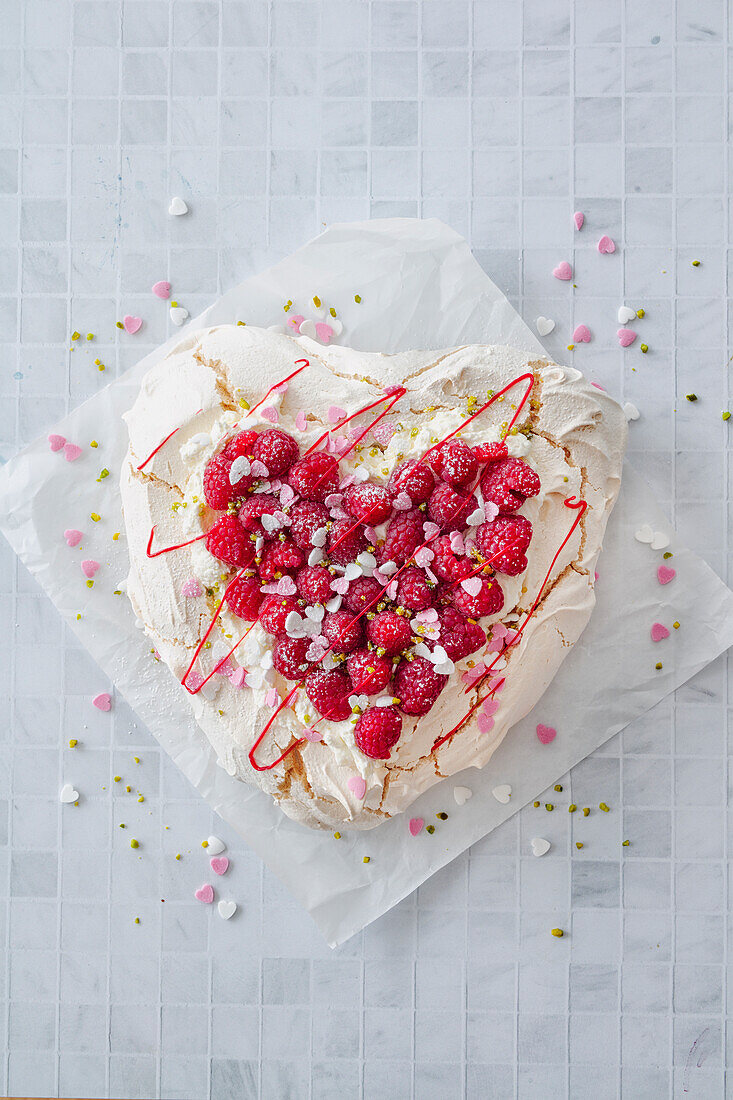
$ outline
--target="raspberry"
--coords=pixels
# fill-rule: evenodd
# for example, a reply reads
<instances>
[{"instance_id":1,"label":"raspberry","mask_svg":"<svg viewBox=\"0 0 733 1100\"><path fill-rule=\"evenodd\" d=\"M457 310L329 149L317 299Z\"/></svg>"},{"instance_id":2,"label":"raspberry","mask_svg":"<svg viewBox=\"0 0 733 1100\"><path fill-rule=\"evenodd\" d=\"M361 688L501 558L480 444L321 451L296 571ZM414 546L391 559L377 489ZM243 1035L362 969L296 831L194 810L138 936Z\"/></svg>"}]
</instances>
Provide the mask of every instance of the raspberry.
<instances>
[{"instance_id":1,"label":"raspberry","mask_svg":"<svg viewBox=\"0 0 733 1100\"><path fill-rule=\"evenodd\" d=\"M494 521L482 524L477 530L476 539L479 549L495 570L510 576L516 576L527 568L526 552L532 537L532 524L525 516L498 516Z\"/></svg>"},{"instance_id":2,"label":"raspberry","mask_svg":"<svg viewBox=\"0 0 733 1100\"><path fill-rule=\"evenodd\" d=\"M290 435L278 429L268 429L258 435L254 447L254 457L265 465L270 478L281 477L293 465L299 454L298 444Z\"/></svg>"},{"instance_id":3,"label":"raspberry","mask_svg":"<svg viewBox=\"0 0 733 1100\"><path fill-rule=\"evenodd\" d=\"M264 552L259 568L260 575L263 581L268 582L279 578L285 573L293 573L304 564L304 552L287 539L272 543Z\"/></svg>"},{"instance_id":4,"label":"raspberry","mask_svg":"<svg viewBox=\"0 0 733 1100\"><path fill-rule=\"evenodd\" d=\"M384 589L374 577L359 577L350 583L348 590L344 598L344 603L348 610L355 614L359 614L366 609L374 609L380 597L384 596Z\"/></svg>"},{"instance_id":5,"label":"raspberry","mask_svg":"<svg viewBox=\"0 0 733 1100\"><path fill-rule=\"evenodd\" d=\"M243 503L239 510L239 519L245 529L259 533L264 531L260 521L262 516L266 514L271 515L281 510L279 498L273 495L264 493L251 496Z\"/></svg>"},{"instance_id":6,"label":"raspberry","mask_svg":"<svg viewBox=\"0 0 733 1100\"><path fill-rule=\"evenodd\" d=\"M471 618L477 618L487 615L492 615L499 611L504 603L504 593L497 580L480 576L481 587L476 595L471 595L459 584L451 589L448 595L454 606L465 615Z\"/></svg>"},{"instance_id":7,"label":"raspberry","mask_svg":"<svg viewBox=\"0 0 733 1100\"><path fill-rule=\"evenodd\" d=\"M334 594L331 588L331 576L328 570L322 565L315 566L305 566L296 574L296 584L299 595L308 605L323 604L332 598Z\"/></svg>"},{"instance_id":8,"label":"raspberry","mask_svg":"<svg viewBox=\"0 0 733 1100\"><path fill-rule=\"evenodd\" d=\"M387 486L393 500L401 492L406 492L414 506L427 501L435 485L435 479L427 461L409 460L395 469L389 479Z\"/></svg>"},{"instance_id":9,"label":"raspberry","mask_svg":"<svg viewBox=\"0 0 733 1100\"><path fill-rule=\"evenodd\" d=\"M532 468L517 458L509 457L489 466L482 476L481 484L484 498L496 504L502 514L513 512L522 506L527 497L536 496L540 489L540 479Z\"/></svg>"},{"instance_id":10,"label":"raspberry","mask_svg":"<svg viewBox=\"0 0 733 1100\"><path fill-rule=\"evenodd\" d=\"M290 533L296 545L305 550L310 550L312 546L311 538L315 531L326 525L330 518L328 511L323 504L312 502L302 502L293 506L290 511L291 524Z\"/></svg>"},{"instance_id":11,"label":"raspberry","mask_svg":"<svg viewBox=\"0 0 733 1100\"><path fill-rule=\"evenodd\" d=\"M285 636L285 620L292 611L300 611L295 599L287 596L267 595L263 601L260 610L259 622L265 631L277 637Z\"/></svg>"},{"instance_id":12,"label":"raspberry","mask_svg":"<svg viewBox=\"0 0 733 1100\"><path fill-rule=\"evenodd\" d=\"M237 616L248 621L256 620L263 597L259 579L255 577L236 577L229 586L226 597L226 602L232 612Z\"/></svg>"},{"instance_id":13,"label":"raspberry","mask_svg":"<svg viewBox=\"0 0 733 1100\"><path fill-rule=\"evenodd\" d=\"M386 657L378 655L374 652L366 649L360 649L350 655L347 659L347 668L355 693L375 694L383 690L388 684L392 674L392 662Z\"/></svg>"},{"instance_id":14,"label":"raspberry","mask_svg":"<svg viewBox=\"0 0 733 1100\"><path fill-rule=\"evenodd\" d=\"M370 707L359 717L354 729L355 743L364 755L374 759L388 759L392 749L400 738L402 726L402 719L395 707Z\"/></svg>"},{"instance_id":15,"label":"raspberry","mask_svg":"<svg viewBox=\"0 0 733 1100\"><path fill-rule=\"evenodd\" d=\"M345 507L354 518L363 520L371 525L376 525L389 518L392 512L392 505L390 495L386 487L372 482L351 485L345 492Z\"/></svg>"},{"instance_id":16,"label":"raspberry","mask_svg":"<svg viewBox=\"0 0 733 1100\"><path fill-rule=\"evenodd\" d=\"M458 493L445 482L440 482L434 490L428 503L428 514L431 520L444 530L459 530L466 526L467 516L477 508L477 501L475 496Z\"/></svg>"},{"instance_id":17,"label":"raspberry","mask_svg":"<svg viewBox=\"0 0 733 1100\"><path fill-rule=\"evenodd\" d=\"M367 628L367 634L370 641L387 656L394 656L409 646L412 640L412 630L408 619L388 610L377 612L374 618L368 621Z\"/></svg>"},{"instance_id":18,"label":"raspberry","mask_svg":"<svg viewBox=\"0 0 733 1100\"><path fill-rule=\"evenodd\" d=\"M472 569L469 559L457 556L451 548L450 536L443 535L431 542L430 547L435 556L431 564L431 569L439 579L450 582L459 580L468 576Z\"/></svg>"},{"instance_id":19,"label":"raspberry","mask_svg":"<svg viewBox=\"0 0 733 1100\"><path fill-rule=\"evenodd\" d=\"M288 680L301 680L310 666L305 655L310 643L310 639L302 638L293 639L286 637L277 640L273 650L273 667Z\"/></svg>"},{"instance_id":20,"label":"raspberry","mask_svg":"<svg viewBox=\"0 0 733 1100\"><path fill-rule=\"evenodd\" d=\"M394 691L400 702L400 707L406 714L416 716L423 715L431 709L448 680L447 675L437 673L432 663L424 657L415 656L411 661L404 659L399 663L394 679Z\"/></svg>"},{"instance_id":21,"label":"raspberry","mask_svg":"<svg viewBox=\"0 0 733 1100\"><path fill-rule=\"evenodd\" d=\"M307 696L318 712L325 718L335 721L344 721L350 717L351 708L347 698L351 693L350 682L345 673L339 670L328 670L321 668L314 668L306 675L305 688Z\"/></svg>"},{"instance_id":22,"label":"raspberry","mask_svg":"<svg viewBox=\"0 0 733 1100\"><path fill-rule=\"evenodd\" d=\"M326 496L336 491L339 481L339 469L337 460L324 452L315 452L298 460L290 470L288 480L293 489L304 499L323 502Z\"/></svg>"},{"instance_id":23,"label":"raspberry","mask_svg":"<svg viewBox=\"0 0 733 1100\"><path fill-rule=\"evenodd\" d=\"M210 459L205 468L203 476L203 487L205 499L210 508L223 511L237 497L237 493L229 481L229 473L232 462L221 453Z\"/></svg>"},{"instance_id":24,"label":"raspberry","mask_svg":"<svg viewBox=\"0 0 733 1100\"><path fill-rule=\"evenodd\" d=\"M471 448L461 440L453 439L442 446L440 450L440 459L442 468L440 472L444 480L457 489L465 486L474 479L478 470L478 461Z\"/></svg>"},{"instance_id":25,"label":"raspberry","mask_svg":"<svg viewBox=\"0 0 733 1100\"><path fill-rule=\"evenodd\" d=\"M217 520L206 536L205 542L207 550L215 557L229 564L245 568L254 558L254 546L248 534L236 517L226 515Z\"/></svg>"},{"instance_id":26,"label":"raspberry","mask_svg":"<svg viewBox=\"0 0 733 1100\"><path fill-rule=\"evenodd\" d=\"M409 560L414 552L424 542L423 531L424 514L418 509L402 512L398 512L390 522L386 532L384 545L381 552L381 561L391 560L400 565Z\"/></svg>"},{"instance_id":27,"label":"raspberry","mask_svg":"<svg viewBox=\"0 0 733 1100\"><path fill-rule=\"evenodd\" d=\"M243 456L251 458L254 456L254 446L259 434L253 430L245 430L240 432L229 441L223 449L222 455L231 461L238 457Z\"/></svg>"},{"instance_id":28,"label":"raspberry","mask_svg":"<svg viewBox=\"0 0 733 1100\"><path fill-rule=\"evenodd\" d=\"M494 463L508 456L508 448L505 441L491 443L487 442L474 446L473 452L479 463L484 464Z\"/></svg>"},{"instance_id":29,"label":"raspberry","mask_svg":"<svg viewBox=\"0 0 733 1100\"><path fill-rule=\"evenodd\" d=\"M355 561L357 557L367 547L367 540L362 527L353 519L335 521L329 531L327 543L327 555L333 561L342 565L346 565Z\"/></svg>"},{"instance_id":30,"label":"raspberry","mask_svg":"<svg viewBox=\"0 0 733 1100\"><path fill-rule=\"evenodd\" d=\"M439 611L440 635L437 643L443 647L451 660L457 661L480 649L486 643L486 635L483 629L476 623L469 622L466 617L455 608L447 605Z\"/></svg>"},{"instance_id":31,"label":"raspberry","mask_svg":"<svg viewBox=\"0 0 733 1100\"><path fill-rule=\"evenodd\" d=\"M363 641L362 620L357 621L351 613L344 609L326 614L322 626L322 632L335 653L348 653L356 649Z\"/></svg>"},{"instance_id":32,"label":"raspberry","mask_svg":"<svg viewBox=\"0 0 733 1100\"><path fill-rule=\"evenodd\" d=\"M415 611L425 610L433 605L434 593L429 585L424 573L418 567L410 566L399 575L396 602L399 606Z\"/></svg>"}]
</instances>

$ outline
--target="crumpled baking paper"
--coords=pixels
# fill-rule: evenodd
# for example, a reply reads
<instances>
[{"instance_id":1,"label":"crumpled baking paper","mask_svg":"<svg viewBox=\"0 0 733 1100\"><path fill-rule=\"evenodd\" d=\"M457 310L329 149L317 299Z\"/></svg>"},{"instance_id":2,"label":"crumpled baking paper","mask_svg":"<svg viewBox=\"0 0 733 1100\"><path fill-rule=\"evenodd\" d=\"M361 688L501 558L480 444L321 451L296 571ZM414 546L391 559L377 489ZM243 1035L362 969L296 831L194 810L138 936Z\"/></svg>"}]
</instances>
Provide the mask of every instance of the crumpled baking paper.
<instances>
[{"instance_id":1,"label":"crumpled baking paper","mask_svg":"<svg viewBox=\"0 0 733 1100\"><path fill-rule=\"evenodd\" d=\"M469 769L421 795L409 812L365 834L345 832L341 839L291 823L266 795L228 776L190 714L186 696L164 665L152 660L149 639L137 628L127 599L112 592L128 570L117 480L128 439L120 416L132 403L142 375L163 352L159 349L52 429L84 447L83 456L70 464L43 437L0 469L0 528L80 639L182 771L217 812L241 834L310 913L329 944L335 947L392 907L440 868L556 782L565 772L733 644L733 594L701 559L679 544L649 490L627 465L620 499L611 518L599 566L598 603L588 627L531 715L512 729L484 771ZM334 226L282 262L227 293L186 328L240 320L264 326L283 322L283 303L290 298L304 315L313 294L336 305L345 328L339 342L361 349L394 352L416 347L439 348L465 343L508 343L541 354L541 345L471 255L465 240L440 222L396 219ZM655 578L662 556L634 539L635 530L647 523L669 535L676 580L662 587ZM65 545L63 530L74 526L84 531L84 555L103 562L92 590L86 588L78 552ZM433 834L409 835L409 816L431 821L443 809L450 815ZM552 744L540 746L534 730L538 721L558 729ZM670 628L670 638L654 644L649 629L657 620ZM499 804L490 791L504 782L513 788L509 804ZM472 789L473 798L457 808L452 791L459 783ZM99 449L90 451L86 441L101 436ZM95 480L103 466L112 472L102 483ZM89 521L91 510L102 515L98 524Z\"/></svg>"}]
</instances>

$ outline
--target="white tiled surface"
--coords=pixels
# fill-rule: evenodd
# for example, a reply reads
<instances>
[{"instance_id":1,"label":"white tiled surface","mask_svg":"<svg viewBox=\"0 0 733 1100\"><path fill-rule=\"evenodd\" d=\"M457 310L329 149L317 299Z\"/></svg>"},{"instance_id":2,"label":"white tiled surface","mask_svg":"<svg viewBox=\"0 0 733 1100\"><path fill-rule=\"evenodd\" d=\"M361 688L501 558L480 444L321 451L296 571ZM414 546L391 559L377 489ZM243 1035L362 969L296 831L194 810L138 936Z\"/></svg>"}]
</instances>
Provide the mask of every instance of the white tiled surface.
<instances>
[{"instance_id":1,"label":"white tiled surface","mask_svg":"<svg viewBox=\"0 0 733 1100\"><path fill-rule=\"evenodd\" d=\"M272 1L4 0L0 4L0 452L4 458L163 338L165 310L148 293L153 280L171 278L176 297L194 313L215 295L335 220L394 215L438 215L468 236L481 262L530 320L541 312L559 323L547 346L561 355L574 323L589 323L597 339L576 353L576 363L643 410L632 432L632 453L686 540L726 575L729 428L719 416L729 404L728 26L721 0L421 0ZM89 708L89 693L107 686L3 545L0 760L0 936L8 962L0 971L0 1091L27 1096L350 1098L647 1098L724 1096L729 925L726 664L721 660L574 772L557 804L610 802L613 813L584 819L528 809L343 948L332 954L278 884L232 835L229 889L242 911L226 924L191 898L206 871L198 840L220 827L122 705L106 716ZM615 311L623 299L648 310L638 328L649 355L615 345ZM560 258L575 259L578 290L552 280L550 270ZM113 321L127 311L147 321L138 338L118 337ZM58 806L57 791L66 778L88 793L80 808ZM109 790L115 772L142 788L144 805ZM555 844L544 860L528 859L526 840L539 832ZM66 351L72 329L99 334L92 351ZM174 192L190 199L191 216L172 220L164 211ZM615 256L599 257L593 245L602 231L619 242ZM573 235L572 210L585 210L588 228ZM128 844L133 831L143 844L139 860ZM109 364L104 376L90 364L94 354ZM674 402L694 388L699 403Z\"/></svg>"}]
</instances>

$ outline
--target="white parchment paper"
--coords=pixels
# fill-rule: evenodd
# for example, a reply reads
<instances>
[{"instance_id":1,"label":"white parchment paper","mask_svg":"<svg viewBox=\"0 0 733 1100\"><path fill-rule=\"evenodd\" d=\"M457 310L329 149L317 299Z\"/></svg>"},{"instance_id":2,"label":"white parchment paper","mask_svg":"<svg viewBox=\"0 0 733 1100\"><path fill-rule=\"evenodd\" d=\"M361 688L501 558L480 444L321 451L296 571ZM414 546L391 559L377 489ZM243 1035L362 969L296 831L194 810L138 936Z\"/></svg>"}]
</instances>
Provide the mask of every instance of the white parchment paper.
<instances>
[{"instance_id":1,"label":"white parchment paper","mask_svg":"<svg viewBox=\"0 0 733 1100\"><path fill-rule=\"evenodd\" d=\"M344 834L343 840L290 823L265 794L232 779L216 763L215 754L191 717L185 694L164 666L151 659L149 640L137 629L127 600L112 593L127 571L126 540L112 541L112 532L123 530L117 481L128 438L120 416L132 403L143 373L161 355L161 348L51 429L84 447L84 455L72 464L51 451L44 436L0 469L0 528L91 654L199 792L246 839L311 914L330 945L338 945L394 905L440 868L554 783L566 771L733 644L733 594L701 559L679 545L645 484L627 466L619 502L612 516L599 566L598 603L589 626L532 714L511 731L485 770L470 769L430 790L415 803L409 814L430 820L441 809L450 815L434 835L409 836L405 814L366 834ZM439 222L398 219L335 226L282 262L229 292L189 324L189 328L239 320L262 326L283 322L282 303L290 298L303 313L313 294L336 304L345 327L339 342L361 349L393 352L415 348L441 348L469 342L506 343L540 354L542 346L472 257L465 240ZM670 534L676 580L662 588L655 578L662 555L635 541L633 534L644 522ZM92 590L87 589L79 564L83 555L103 562ZM534 731L538 721L557 727L558 736L550 746L540 746ZM72 526L84 531L83 554L66 546L62 532ZM669 626L671 638L655 645L649 637L654 620ZM470 787L474 796L460 809L451 796L456 783ZM490 792L499 783L512 784L511 803L500 805ZM112 472L103 482L95 480L103 466ZM100 439L99 450L86 445L94 436ZM88 519L93 510L103 518L95 524Z\"/></svg>"}]
</instances>

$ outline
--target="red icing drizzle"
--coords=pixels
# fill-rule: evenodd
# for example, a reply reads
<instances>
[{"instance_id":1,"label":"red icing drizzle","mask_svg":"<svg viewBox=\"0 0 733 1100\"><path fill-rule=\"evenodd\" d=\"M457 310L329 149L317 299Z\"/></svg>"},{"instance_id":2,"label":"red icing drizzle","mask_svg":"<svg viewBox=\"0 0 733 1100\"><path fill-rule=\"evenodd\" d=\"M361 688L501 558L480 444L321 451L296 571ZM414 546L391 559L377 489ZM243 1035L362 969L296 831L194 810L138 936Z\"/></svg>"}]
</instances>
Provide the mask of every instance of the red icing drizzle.
<instances>
[{"instance_id":1,"label":"red icing drizzle","mask_svg":"<svg viewBox=\"0 0 733 1100\"><path fill-rule=\"evenodd\" d=\"M269 396L285 383L289 382L293 378L304 370L310 365L310 361L306 359L299 359L294 362L304 364L285 378L272 386L268 390L262 399L249 409L243 418L246 419L250 415L261 405L266 401Z\"/></svg>"},{"instance_id":2,"label":"red icing drizzle","mask_svg":"<svg viewBox=\"0 0 733 1100\"><path fill-rule=\"evenodd\" d=\"M558 557L572 536L588 506L587 502L583 500L578 500L573 496L563 500L565 506L578 512L567 534L560 545L552 560L535 599L524 620L509 643L504 645L502 649L487 668L484 674L488 674L510 646L515 645L522 634L527 624L534 614ZM436 750L452 736L466 720L496 689L477 701L450 731L434 743L432 751Z\"/></svg>"},{"instance_id":3,"label":"red icing drizzle","mask_svg":"<svg viewBox=\"0 0 733 1100\"><path fill-rule=\"evenodd\" d=\"M192 544L206 538L206 533L200 535L188 541L178 544L153 552L151 550L156 525L152 525L146 550L147 558L154 558L171 552Z\"/></svg>"},{"instance_id":4,"label":"red icing drizzle","mask_svg":"<svg viewBox=\"0 0 733 1100\"><path fill-rule=\"evenodd\" d=\"M181 429L181 425L180 425L174 429L163 439L161 443L157 445L144 461L137 467L137 471L141 471L161 449L169 439ZM202 409L199 409L195 415L201 413Z\"/></svg>"},{"instance_id":5,"label":"red icing drizzle","mask_svg":"<svg viewBox=\"0 0 733 1100\"><path fill-rule=\"evenodd\" d=\"M303 454L307 455L317 449L328 437L331 432L339 430L356 417L376 407L384 401L387 401L387 406L363 432L353 441L347 449L339 454L339 459L343 458L358 445L360 441L391 409L396 402L408 391L403 387L399 387L388 395L380 398L344 418L332 428L326 430Z\"/></svg>"}]
</instances>

